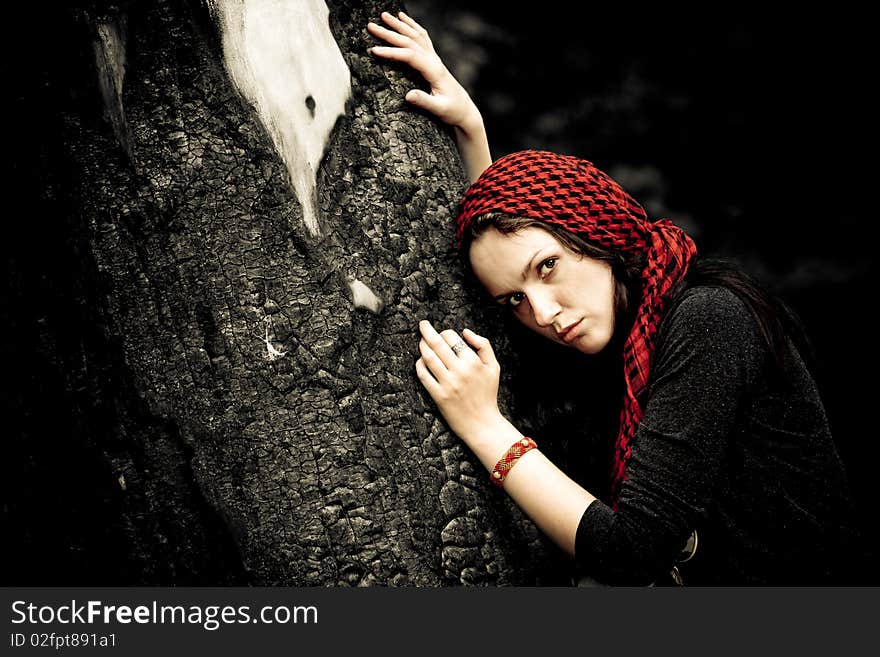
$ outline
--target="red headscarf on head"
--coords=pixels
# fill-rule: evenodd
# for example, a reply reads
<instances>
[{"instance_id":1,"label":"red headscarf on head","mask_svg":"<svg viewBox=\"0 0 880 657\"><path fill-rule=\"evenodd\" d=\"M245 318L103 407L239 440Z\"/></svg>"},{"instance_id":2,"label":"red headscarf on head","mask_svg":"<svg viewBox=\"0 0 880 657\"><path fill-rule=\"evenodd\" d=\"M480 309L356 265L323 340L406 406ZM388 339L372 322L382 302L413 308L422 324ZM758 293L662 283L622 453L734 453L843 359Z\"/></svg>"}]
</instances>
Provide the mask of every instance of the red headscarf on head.
<instances>
[{"instance_id":1,"label":"red headscarf on head","mask_svg":"<svg viewBox=\"0 0 880 657\"><path fill-rule=\"evenodd\" d=\"M579 158L542 151L521 151L500 158L487 168L465 193L457 220L456 240L460 248L465 230L476 217L491 212L537 219L560 226L598 245L619 253L643 252L646 263L641 275L642 297L632 328L623 348L624 375L626 387L611 472L611 496L615 508L622 483L626 478L626 465L631 453L631 440L643 415L650 360L658 327L671 290L685 275L690 261L697 252L693 241L684 231L666 219L649 221L643 208L614 181L590 162Z\"/></svg>"}]
</instances>

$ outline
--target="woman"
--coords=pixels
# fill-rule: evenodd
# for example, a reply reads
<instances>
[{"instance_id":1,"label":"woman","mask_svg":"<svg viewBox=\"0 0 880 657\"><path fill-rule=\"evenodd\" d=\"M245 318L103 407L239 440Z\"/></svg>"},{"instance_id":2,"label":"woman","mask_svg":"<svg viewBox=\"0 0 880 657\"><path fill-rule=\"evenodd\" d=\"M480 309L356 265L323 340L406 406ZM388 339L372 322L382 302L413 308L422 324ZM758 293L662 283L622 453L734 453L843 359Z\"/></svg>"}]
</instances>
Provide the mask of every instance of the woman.
<instances>
[{"instance_id":1,"label":"woman","mask_svg":"<svg viewBox=\"0 0 880 657\"><path fill-rule=\"evenodd\" d=\"M805 344L790 313L733 266L699 258L690 236L667 220L649 221L643 209L615 182L586 160L540 151L514 153L492 162L480 112L435 54L427 32L407 15L382 14L385 25L368 24L369 33L389 44L370 49L377 56L408 63L426 78L432 93L410 90L405 99L454 127L460 153L472 183L462 202L455 235L472 271L492 299L509 308L519 324L547 339L544 348L530 349L533 363L543 364L545 376L526 376L536 394L573 402L590 426L592 457L584 467L557 467L532 440L503 417L497 406L500 367L488 340L467 329L437 331L423 320L416 373L451 428L474 451L492 478L556 544L573 557L580 573L602 583L638 585L671 581L695 584L844 584L857 553L847 486L816 387L801 356ZM564 427L559 413L538 424L549 445L548 426ZM594 475L600 463L610 475L602 481Z\"/></svg>"}]
</instances>

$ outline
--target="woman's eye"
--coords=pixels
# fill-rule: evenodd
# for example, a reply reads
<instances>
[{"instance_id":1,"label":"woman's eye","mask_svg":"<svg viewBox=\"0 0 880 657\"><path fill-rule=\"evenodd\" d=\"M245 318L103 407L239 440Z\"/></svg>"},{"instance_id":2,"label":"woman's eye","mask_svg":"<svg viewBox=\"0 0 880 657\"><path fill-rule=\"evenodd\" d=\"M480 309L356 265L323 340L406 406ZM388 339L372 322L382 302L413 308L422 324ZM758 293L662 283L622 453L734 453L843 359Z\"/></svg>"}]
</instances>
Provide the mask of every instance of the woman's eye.
<instances>
[{"instance_id":1,"label":"woman's eye","mask_svg":"<svg viewBox=\"0 0 880 657\"><path fill-rule=\"evenodd\" d=\"M519 305L524 298L524 293L512 293L508 298L508 302L510 306L515 307Z\"/></svg>"},{"instance_id":2,"label":"woman's eye","mask_svg":"<svg viewBox=\"0 0 880 657\"><path fill-rule=\"evenodd\" d=\"M554 268L557 263L558 258L552 257L554 258L549 258L542 262L539 268L539 273L543 274L548 272Z\"/></svg>"}]
</instances>

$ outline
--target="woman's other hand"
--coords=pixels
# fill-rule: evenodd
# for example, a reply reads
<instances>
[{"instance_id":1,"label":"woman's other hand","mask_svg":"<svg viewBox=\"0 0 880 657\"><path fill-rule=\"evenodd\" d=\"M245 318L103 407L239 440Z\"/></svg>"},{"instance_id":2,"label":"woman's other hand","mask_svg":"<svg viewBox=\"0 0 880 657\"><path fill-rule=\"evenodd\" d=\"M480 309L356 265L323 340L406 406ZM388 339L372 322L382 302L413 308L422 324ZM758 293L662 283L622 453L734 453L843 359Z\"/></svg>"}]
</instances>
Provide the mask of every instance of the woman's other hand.
<instances>
[{"instance_id":1,"label":"woman's other hand","mask_svg":"<svg viewBox=\"0 0 880 657\"><path fill-rule=\"evenodd\" d=\"M419 323L422 338L419 345L421 356L416 362L417 376L439 408L450 429L473 448L486 432L506 422L500 412L497 402L500 374L500 366L487 339L465 329L461 337L453 330L436 331L426 319Z\"/></svg>"},{"instance_id":2,"label":"woman's other hand","mask_svg":"<svg viewBox=\"0 0 880 657\"><path fill-rule=\"evenodd\" d=\"M422 75L430 87L430 93L417 89L410 90L405 97L408 102L431 113L439 119L455 128L458 147L472 182L492 163L482 117L478 109L466 91L445 66L435 51L427 31L414 20L402 11L396 17L385 11L380 16L386 25L369 22L367 28L372 35L390 45L373 46L369 50L376 56L406 63Z\"/></svg>"}]
</instances>

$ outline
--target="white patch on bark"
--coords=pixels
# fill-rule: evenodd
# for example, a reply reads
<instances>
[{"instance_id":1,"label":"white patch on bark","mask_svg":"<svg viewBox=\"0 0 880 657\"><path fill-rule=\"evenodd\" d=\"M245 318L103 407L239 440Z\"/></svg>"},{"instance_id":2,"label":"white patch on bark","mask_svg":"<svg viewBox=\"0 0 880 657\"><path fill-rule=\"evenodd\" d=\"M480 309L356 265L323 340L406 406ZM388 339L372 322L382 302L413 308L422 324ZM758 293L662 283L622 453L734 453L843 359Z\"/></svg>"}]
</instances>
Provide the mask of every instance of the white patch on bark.
<instances>
[{"instance_id":1,"label":"white patch on bark","mask_svg":"<svg viewBox=\"0 0 880 657\"><path fill-rule=\"evenodd\" d=\"M348 282L353 296L353 303L356 308L364 308L378 314L384 305L383 302L372 290L359 280L355 279Z\"/></svg>"},{"instance_id":2,"label":"white patch on bark","mask_svg":"<svg viewBox=\"0 0 880 657\"><path fill-rule=\"evenodd\" d=\"M285 356L288 352L278 350L269 339L269 326L268 321L265 327L265 338L261 336L255 336L265 343L267 351L266 359L271 362L276 360L281 357Z\"/></svg>"},{"instance_id":3,"label":"white patch on bark","mask_svg":"<svg viewBox=\"0 0 880 657\"><path fill-rule=\"evenodd\" d=\"M96 25L97 38L94 47L99 86L104 106L105 115L113 130L119 144L131 158L130 144L122 99L122 93L126 64L124 29L123 19L109 19Z\"/></svg>"},{"instance_id":4,"label":"white patch on bark","mask_svg":"<svg viewBox=\"0 0 880 657\"><path fill-rule=\"evenodd\" d=\"M302 208L304 222L313 236L319 234L316 182L317 172L333 127L338 117L344 115L346 102L351 93L350 73L329 27L329 12L324 0L208 0L208 5L220 29L226 67L237 88L255 108L289 171L292 185Z\"/></svg>"}]
</instances>

